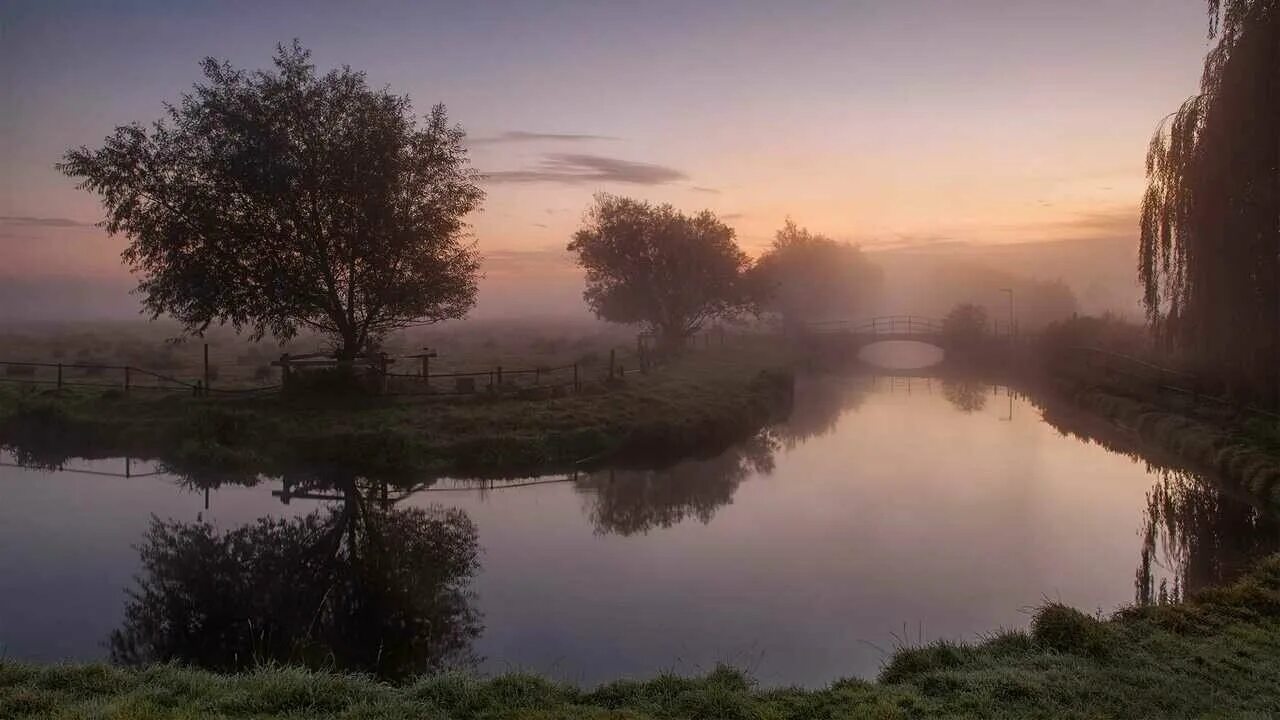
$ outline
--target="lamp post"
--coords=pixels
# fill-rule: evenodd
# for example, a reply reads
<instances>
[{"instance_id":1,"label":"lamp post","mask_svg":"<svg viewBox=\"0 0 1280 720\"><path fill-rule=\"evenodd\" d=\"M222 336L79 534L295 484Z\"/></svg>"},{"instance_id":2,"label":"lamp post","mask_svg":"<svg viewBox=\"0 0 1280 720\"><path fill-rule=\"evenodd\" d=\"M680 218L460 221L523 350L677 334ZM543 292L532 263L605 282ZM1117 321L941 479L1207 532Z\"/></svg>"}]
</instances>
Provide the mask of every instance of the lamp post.
<instances>
[{"instance_id":1,"label":"lamp post","mask_svg":"<svg viewBox=\"0 0 1280 720\"><path fill-rule=\"evenodd\" d=\"M1000 291L1008 294L1009 317L1008 322L1008 333L1011 338L1014 332L1014 292L1012 288L999 288Z\"/></svg>"}]
</instances>

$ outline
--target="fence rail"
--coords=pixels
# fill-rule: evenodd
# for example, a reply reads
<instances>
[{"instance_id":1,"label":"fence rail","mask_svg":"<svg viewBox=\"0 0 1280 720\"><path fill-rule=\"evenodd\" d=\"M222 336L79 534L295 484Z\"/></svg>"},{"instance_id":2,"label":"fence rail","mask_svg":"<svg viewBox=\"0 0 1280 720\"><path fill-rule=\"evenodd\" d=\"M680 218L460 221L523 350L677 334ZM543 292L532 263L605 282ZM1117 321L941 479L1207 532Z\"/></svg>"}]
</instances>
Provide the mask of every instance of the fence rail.
<instances>
[{"instance_id":1,"label":"fence rail","mask_svg":"<svg viewBox=\"0 0 1280 720\"><path fill-rule=\"evenodd\" d=\"M1124 377L1128 383L1159 393L1172 393L1186 397L1195 403L1205 403L1274 420L1280 420L1280 413L1237 401L1216 392L1216 388L1199 375L1193 372L1159 365L1137 357L1090 346L1073 346L1066 348L1069 353L1084 358L1084 368Z\"/></svg>"},{"instance_id":2,"label":"fence rail","mask_svg":"<svg viewBox=\"0 0 1280 720\"><path fill-rule=\"evenodd\" d=\"M533 399L558 396L571 392L592 391L638 374L648 373L668 360L665 353L654 345L654 337L641 333L632 348L621 345L593 347L576 361L534 366L446 367L437 372L431 364L438 353L430 351L402 354L368 354L340 362L332 352L314 352L266 357L256 351L248 364L221 365L224 378L219 381L219 365L210 363L208 344L203 347L203 367L199 347L191 363L179 363L180 370L148 368L126 362L96 362L79 359L68 362L50 362L28 358L0 359L0 383L51 387L114 390L126 395L134 392L188 394L203 397L241 397L293 391L292 383L323 383L318 374L329 368L351 368L368 391L388 396L437 397L513 395ZM756 338L756 333L728 333L723 327L712 327L687 338L687 349L724 348L729 338ZM255 384L248 385L251 368Z\"/></svg>"}]
</instances>

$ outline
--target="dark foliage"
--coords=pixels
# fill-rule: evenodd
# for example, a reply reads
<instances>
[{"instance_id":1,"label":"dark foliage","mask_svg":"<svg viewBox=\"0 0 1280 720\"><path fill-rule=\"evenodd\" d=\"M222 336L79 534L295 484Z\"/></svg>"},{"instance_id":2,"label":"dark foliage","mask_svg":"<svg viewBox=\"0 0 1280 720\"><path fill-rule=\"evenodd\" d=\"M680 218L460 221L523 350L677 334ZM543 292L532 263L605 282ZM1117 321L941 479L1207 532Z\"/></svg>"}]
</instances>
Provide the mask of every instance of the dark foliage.
<instances>
[{"instance_id":1,"label":"dark foliage","mask_svg":"<svg viewBox=\"0 0 1280 720\"><path fill-rule=\"evenodd\" d=\"M730 316L750 306L752 300L745 274L751 262L735 242L735 231L706 210L690 217L668 205L657 206L632 199L600 194L589 212L585 226L576 232L568 247L587 274L584 298L597 317L617 323L640 324L657 335L664 345L675 348L712 318Z\"/></svg>"},{"instance_id":2,"label":"dark foliage","mask_svg":"<svg viewBox=\"0 0 1280 720\"><path fill-rule=\"evenodd\" d=\"M799 227L789 218L784 227L776 233L772 246L759 258L752 272L759 291L763 308L779 314L788 325L807 320L844 319L858 316L879 289L883 279L882 273L856 245L839 242Z\"/></svg>"},{"instance_id":3,"label":"dark foliage","mask_svg":"<svg viewBox=\"0 0 1280 720\"><path fill-rule=\"evenodd\" d=\"M988 329L988 322L987 313L984 307L969 303L963 303L954 307L943 320L942 331L954 349L963 350L971 349L980 344Z\"/></svg>"},{"instance_id":4,"label":"dark foliage","mask_svg":"<svg viewBox=\"0 0 1280 720\"><path fill-rule=\"evenodd\" d=\"M1142 205L1139 269L1148 317L1164 339L1195 354L1203 364L1217 368L1237 391L1280 404L1280 0L1209 0L1212 33L1218 39L1205 61L1200 93L1188 100L1162 124L1152 140L1147 157L1148 186Z\"/></svg>"},{"instance_id":5,"label":"dark foliage","mask_svg":"<svg viewBox=\"0 0 1280 720\"><path fill-rule=\"evenodd\" d=\"M148 312L174 316L193 334L219 322L286 340L305 327L334 337L342 353L353 356L390 329L462 316L474 303L480 256L466 238L465 218L484 197L468 164L461 127L449 124L443 105L435 106L420 127L407 97L368 88L364 74L345 67L318 77L306 51L296 43L278 48L273 71L246 72L209 57L203 64L205 79L149 127L138 124L119 127L98 150L83 147L68 152L58 168L100 196L107 210L106 229L131 239L122 257L141 277L138 289Z\"/></svg>"}]
</instances>

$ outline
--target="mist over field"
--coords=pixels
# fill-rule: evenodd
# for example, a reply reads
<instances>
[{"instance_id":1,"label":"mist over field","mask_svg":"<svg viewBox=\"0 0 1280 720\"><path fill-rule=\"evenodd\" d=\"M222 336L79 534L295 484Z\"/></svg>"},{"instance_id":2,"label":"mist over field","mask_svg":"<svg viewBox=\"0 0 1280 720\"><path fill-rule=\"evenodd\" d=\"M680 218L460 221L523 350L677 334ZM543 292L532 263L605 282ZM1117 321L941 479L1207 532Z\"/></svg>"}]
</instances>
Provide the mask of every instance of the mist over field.
<instances>
[{"instance_id":1,"label":"mist over field","mask_svg":"<svg viewBox=\"0 0 1280 720\"><path fill-rule=\"evenodd\" d=\"M990 245L939 242L932 245L879 248L871 243L863 246L870 260L884 271L884 283L871 302L851 310L849 320L884 314L914 314L940 317L959 301L985 305L993 318L1004 318L1006 300L998 288L1061 281L1074 297L1076 311L1082 314L1114 313L1133 320L1142 318L1134 271L1136 265L1136 217L1133 235ZM118 262L105 271L97 264L90 273L77 267L85 256L111 255L118 242L101 236L96 228L79 229L55 241L50 231L25 241L0 236L0 244L8 248L20 243L31 245L10 256L15 267L21 254L33 270L19 274L0 263L0 324L111 320L140 320L138 299L130 293L136 283ZM477 305L467 318L478 320L533 318L590 319L590 314L582 300L583 275L564 248L549 247L542 250L485 252L482 238L479 247L485 255ZM1036 302L1029 292L1018 314L1023 322L1039 323L1037 314L1024 315ZM1072 308L1060 302L1046 313L1069 317Z\"/></svg>"}]
</instances>

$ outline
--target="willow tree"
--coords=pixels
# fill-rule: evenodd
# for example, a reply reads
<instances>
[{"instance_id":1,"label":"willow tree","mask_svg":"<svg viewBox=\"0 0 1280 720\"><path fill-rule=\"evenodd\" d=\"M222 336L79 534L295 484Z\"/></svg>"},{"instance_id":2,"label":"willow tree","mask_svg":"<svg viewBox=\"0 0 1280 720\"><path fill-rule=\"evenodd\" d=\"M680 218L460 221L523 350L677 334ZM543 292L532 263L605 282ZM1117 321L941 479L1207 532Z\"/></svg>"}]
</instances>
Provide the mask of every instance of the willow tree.
<instances>
[{"instance_id":1,"label":"willow tree","mask_svg":"<svg viewBox=\"0 0 1280 720\"><path fill-rule=\"evenodd\" d=\"M1209 0L1210 34L1218 40L1206 58L1200 91L1163 122L1150 143L1147 159L1148 187L1142 204L1139 270L1148 317L1163 339L1220 373L1234 390L1280 403L1280 0Z\"/></svg>"},{"instance_id":2,"label":"willow tree","mask_svg":"<svg viewBox=\"0 0 1280 720\"><path fill-rule=\"evenodd\" d=\"M407 97L368 87L364 74L345 68L318 75L306 50L296 43L279 47L271 70L248 72L208 57L203 64L205 79L153 124L119 126L98 150L82 147L69 151L58 168L100 196L107 212L105 229L131 239L122 257L140 276L139 289L145 308L155 316L168 313L197 335L216 322L285 340L305 328L331 337L341 357L352 357L381 335L400 327L462 316L474 303L480 258L467 238L465 218L483 199L476 172L469 167L462 129L449 123L443 106L436 105L421 123Z\"/></svg>"}]
</instances>

